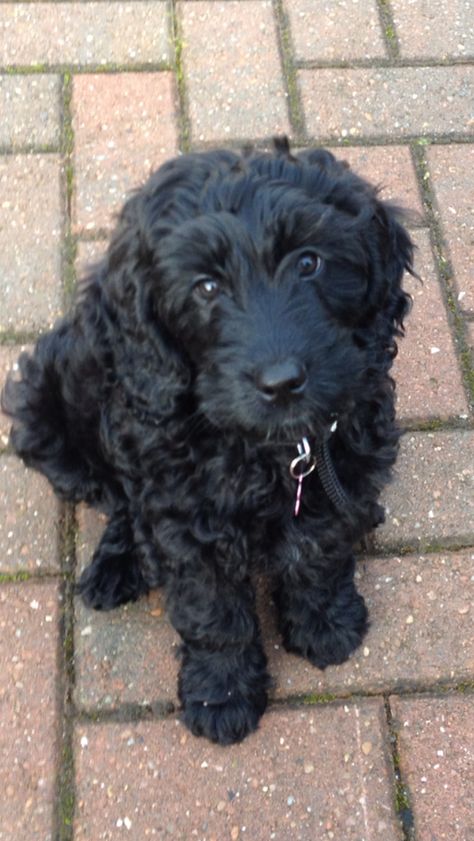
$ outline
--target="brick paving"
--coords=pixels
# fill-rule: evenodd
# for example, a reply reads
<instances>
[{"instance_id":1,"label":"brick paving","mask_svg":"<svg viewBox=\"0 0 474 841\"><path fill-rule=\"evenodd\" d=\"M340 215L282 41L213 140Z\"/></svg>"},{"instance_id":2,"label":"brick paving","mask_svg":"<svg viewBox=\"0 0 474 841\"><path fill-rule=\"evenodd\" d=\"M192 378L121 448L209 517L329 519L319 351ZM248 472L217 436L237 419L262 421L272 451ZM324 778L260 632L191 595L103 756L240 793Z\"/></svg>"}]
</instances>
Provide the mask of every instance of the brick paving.
<instances>
[{"instance_id":1,"label":"brick paving","mask_svg":"<svg viewBox=\"0 0 474 841\"><path fill-rule=\"evenodd\" d=\"M2 795L0 803L0 839L52 839L56 793L55 765L57 767L60 724L58 720L56 674L59 625L60 597L57 582L29 582L0 584L0 657L1 667L0 708L0 776Z\"/></svg>"},{"instance_id":2,"label":"brick paving","mask_svg":"<svg viewBox=\"0 0 474 841\"><path fill-rule=\"evenodd\" d=\"M132 838L276 841L432 841L473 839L474 663L472 624L474 574L473 475L474 288L472 270L474 11L468 0L337 2L326 0L207 0L86 2L0 4L0 367L2 378L21 350L54 321L71 292L71 280L99 255L123 197L169 155L218 143L266 142L271 135L286 130L298 148L323 141L361 173L380 185L383 195L416 212L410 219L422 282L406 279L415 304L395 367L401 421L407 425L395 482L384 494L388 518L357 565L358 586L368 602L373 623L361 649L343 666L320 672L281 648L265 583L258 587L261 623L274 681L269 711L258 731L242 744L225 750L194 738L179 724L176 694L178 638L168 622L160 593L110 614L89 613L73 596L73 578L85 566L104 522L82 506L74 513L58 504L43 478L25 470L9 453L6 418L0 423L0 841L67 841Z\"/></svg>"}]
</instances>

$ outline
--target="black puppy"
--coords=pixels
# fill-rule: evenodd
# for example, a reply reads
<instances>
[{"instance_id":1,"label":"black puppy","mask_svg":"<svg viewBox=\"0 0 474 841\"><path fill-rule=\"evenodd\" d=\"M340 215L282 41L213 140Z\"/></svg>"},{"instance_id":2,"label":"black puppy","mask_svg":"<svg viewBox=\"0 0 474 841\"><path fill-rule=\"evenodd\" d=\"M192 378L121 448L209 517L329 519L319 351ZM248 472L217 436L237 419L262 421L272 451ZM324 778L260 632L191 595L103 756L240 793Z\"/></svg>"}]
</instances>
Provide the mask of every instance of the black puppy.
<instances>
[{"instance_id":1,"label":"black puppy","mask_svg":"<svg viewBox=\"0 0 474 841\"><path fill-rule=\"evenodd\" d=\"M343 662L359 644L367 628L367 610L353 583L353 543L384 518L377 499L396 457L399 436L394 417L394 385L389 373L409 301L400 284L404 270L412 271L412 245L395 208L379 200L376 190L324 150L308 151L292 156L285 138L269 154L217 151L184 156L166 164L125 204L105 259L81 286L74 310L38 341L33 354L20 357L21 380L7 382L2 407L13 419L11 443L26 464L45 474L62 500L87 502L110 517L103 537L78 586L86 605L107 610L164 584L171 621L183 639L179 691L185 722L192 731L224 744L238 741L255 728L267 704L268 674L255 608L252 574L263 569L271 578L284 646L321 668Z\"/></svg>"}]
</instances>

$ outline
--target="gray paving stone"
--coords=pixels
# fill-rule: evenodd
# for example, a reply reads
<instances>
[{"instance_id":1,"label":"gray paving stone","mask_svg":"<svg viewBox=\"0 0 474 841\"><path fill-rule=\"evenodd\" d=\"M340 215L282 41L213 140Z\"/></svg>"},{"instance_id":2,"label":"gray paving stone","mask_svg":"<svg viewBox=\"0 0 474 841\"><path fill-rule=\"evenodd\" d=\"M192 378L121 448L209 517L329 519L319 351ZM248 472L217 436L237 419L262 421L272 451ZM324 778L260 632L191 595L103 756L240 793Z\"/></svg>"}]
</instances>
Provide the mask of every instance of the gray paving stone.
<instances>
[{"instance_id":1,"label":"gray paving stone","mask_svg":"<svg viewBox=\"0 0 474 841\"><path fill-rule=\"evenodd\" d=\"M275 22L271 3L264 0L248 0L244 3L228 0L224 2L198 1L178 4L183 33L183 60L193 141L225 142L229 138L260 138L289 131L286 97L282 77Z\"/></svg>"},{"instance_id":2,"label":"gray paving stone","mask_svg":"<svg viewBox=\"0 0 474 841\"><path fill-rule=\"evenodd\" d=\"M0 330L35 331L52 325L61 312L62 295L61 290L61 265L60 254L62 225L60 187L60 160L58 155L13 155L0 158L0 293L3 305L0 314Z\"/></svg>"},{"instance_id":3,"label":"gray paving stone","mask_svg":"<svg viewBox=\"0 0 474 841\"><path fill-rule=\"evenodd\" d=\"M382 495L386 510L386 523L375 532L376 544L382 548L411 546L421 548L439 544L440 540L470 545L474 538L474 499L473 486L474 464L474 433L470 431L408 432L403 439L394 482Z\"/></svg>"},{"instance_id":4,"label":"gray paving stone","mask_svg":"<svg viewBox=\"0 0 474 841\"><path fill-rule=\"evenodd\" d=\"M152 2L137 1L130 3L115 2L19 3L1 3L0 8L0 65L71 64L88 65L129 64L169 62L170 58L166 3L159 0Z\"/></svg>"},{"instance_id":5,"label":"gray paving stone","mask_svg":"<svg viewBox=\"0 0 474 841\"><path fill-rule=\"evenodd\" d=\"M3 117L0 121L0 147L15 149L24 147L47 146L58 146L60 136L60 109L59 105L60 89L59 77L48 75L14 76L0 76L0 113Z\"/></svg>"},{"instance_id":6,"label":"gray paving stone","mask_svg":"<svg viewBox=\"0 0 474 841\"><path fill-rule=\"evenodd\" d=\"M372 0L365 2L361 0L334 3L329 0L287 0L286 9L289 19L296 59L300 61L344 61L386 57L386 52L379 19L377 4Z\"/></svg>"},{"instance_id":7,"label":"gray paving stone","mask_svg":"<svg viewBox=\"0 0 474 841\"><path fill-rule=\"evenodd\" d=\"M417 0L392 0L391 7L402 57L407 58L434 58L439 59L466 58L474 54L474 9L470 0L457 0L453 3L446 0L430 0L424 3Z\"/></svg>"},{"instance_id":8,"label":"gray paving stone","mask_svg":"<svg viewBox=\"0 0 474 841\"><path fill-rule=\"evenodd\" d=\"M473 136L472 93L474 83L474 68L468 65L447 67L397 67L301 70L298 75L308 134L319 140L381 137L394 138L416 135L450 136L454 135Z\"/></svg>"}]
</instances>

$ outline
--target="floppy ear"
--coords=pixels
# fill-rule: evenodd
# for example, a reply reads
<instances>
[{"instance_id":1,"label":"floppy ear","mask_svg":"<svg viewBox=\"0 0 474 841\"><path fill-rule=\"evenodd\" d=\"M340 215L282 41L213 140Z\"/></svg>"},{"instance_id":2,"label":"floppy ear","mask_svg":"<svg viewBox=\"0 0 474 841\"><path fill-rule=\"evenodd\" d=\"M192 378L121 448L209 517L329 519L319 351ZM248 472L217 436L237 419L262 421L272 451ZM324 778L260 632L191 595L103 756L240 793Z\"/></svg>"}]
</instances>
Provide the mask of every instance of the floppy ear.
<instances>
[{"instance_id":1,"label":"floppy ear","mask_svg":"<svg viewBox=\"0 0 474 841\"><path fill-rule=\"evenodd\" d=\"M376 200L375 211L373 218L376 232L378 256L376 262L380 278L374 278L372 293L373 297L372 304L378 309L382 309L393 326L395 334L403 335L403 321L411 306L411 296L402 289L402 279L405 271L416 277L413 265L414 245L403 223L408 218L408 214L400 208L388 202Z\"/></svg>"},{"instance_id":2,"label":"floppy ear","mask_svg":"<svg viewBox=\"0 0 474 841\"><path fill-rule=\"evenodd\" d=\"M160 268L148 240L151 213L149 193L146 186L131 196L122 209L105 256L80 289L78 307L89 324L97 320L99 311L107 323L106 336L100 328L98 340L106 344L111 372L137 407L159 415L171 411L176 398L189 388L191 377L190 364L180 349L179 344L158 315L156 303L160 287ZM164 216L161 220L161 234L165 235L168 225Z\"/></svg>"}]
</instances>

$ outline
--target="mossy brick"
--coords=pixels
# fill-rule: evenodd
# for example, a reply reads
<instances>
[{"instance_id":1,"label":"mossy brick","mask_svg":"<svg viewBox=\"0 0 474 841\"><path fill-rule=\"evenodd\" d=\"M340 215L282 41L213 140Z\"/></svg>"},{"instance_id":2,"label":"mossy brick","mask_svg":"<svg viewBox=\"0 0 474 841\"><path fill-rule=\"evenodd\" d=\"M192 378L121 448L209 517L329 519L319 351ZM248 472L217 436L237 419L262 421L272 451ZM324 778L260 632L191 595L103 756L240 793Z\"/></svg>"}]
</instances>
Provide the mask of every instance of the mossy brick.
<instances>
[{"instance_id":1,"label":"mossy brick","mask_svg":"<svg viewBox=\"0 0 474 841\"><path fill-rule=\"evenodd\" d=\"M472 793L474 789L474 696L469 692L439 697L391 697L390 702L397 737L399 762L402 778L409 790L417 841L467 841L473 837Z\"/></svg>"},{"instance_id":2,"label":"mossy brick","mask_svg":"<svg viewBox=\"0 0 474 841\"><path fill-rule=\"evenodd\" d=\"M120 837L124 833L137 838L208 839L212 841L238 840L267 841L274 838L284 841L327 841L332 838L354 841L364 838L382 838L386 841L400 841L401 835L393 804L389 746L383 706L380 700L366 699L359 702L300 709L275 708L264 715L259 730L240 744L224 748L194 737L176 720L119 724L79 725L76 730L76 811L73 836L78 841Z\"/></svg>"},{"instance_id":3,"label":"mossy brick","mask_svg":"<svg viewBox=\"0 0 474 841\"><path fill-rule=\"evenodd\" d=\"M354 138L386 138L392 140L418 135L429 135L434 138L456 136L471 137L473 133L471 94L474 83L474 68L468 65L455 66L342 68L301 69L298 78L308 134L319 142L328 139L345 141Z\"/></svg>"},{"instance_id":4,"label":"mossy brick","mask_svg":"<svg viewBox=\"0 0 474 841\"><path fill-rule=\"evenodd\" d=\"M131 65L170 62L170 48L166 3L161 0L153 2L139 2L129 3L125 2L7 3L0 4L0 64L17 66L40 65Z\"/></svg>"},{"instance_id":5,"label":"mossy brick","mask_svg":"<svg viewBox=\"0 0 474 841\"><path fill-rule=\"evenodd\" d=\"M0 584L0 782L2 793L0 800L0 837L6 841L17 839L53 839L59 728L57 698L58 665L57 657L60 611L60 594L56 581L28 582Z\"/></svg>"},{"instance_id":6,"label":"mossy brick","mask_svg":"<svg viewBox=\"0 0 474 841\"><path fill-rule=\"evenodd\" d=\"M474 261L474 216L472 210L472 196L474 192L474 145L469 144L451 145L432 146L427 153L429 174L436 201L436 212L441 223L442 233L447 246L447 254L453 266L457 303L462 310L474 314L474 275L472 269Z\"/></svg>"},{"instance_id":7,"label":"mossy brick","mask_svg":"<svg viewBox=\"0 0 474 841\"><path fill-rule=\"evenodd\" d=\"M435 418L444 420L453 417L468 418L469 409L456 354L441 287L432 255L428 233L424 230L416 230L413 234L415 245L415 268L422 281L406 273L403 284L405 289L412 297L412 309L405 322L406 336L398 340L399 353L395 361L393 372L397 385L397 413L402 422L408 420L426 421Z\"/></svg>"}]
</instances>

